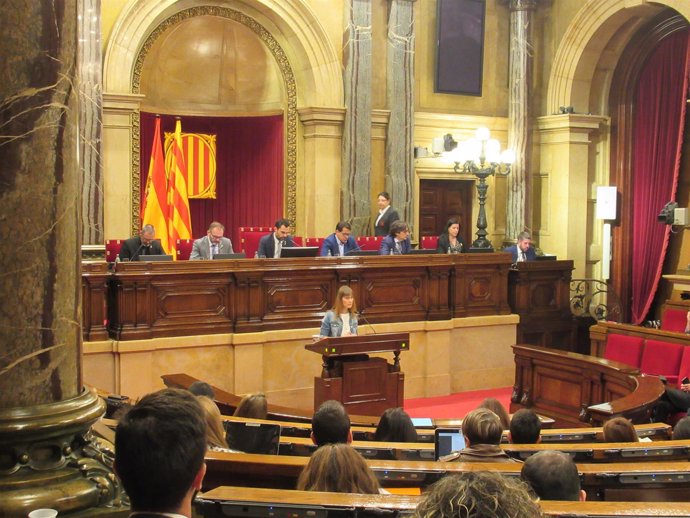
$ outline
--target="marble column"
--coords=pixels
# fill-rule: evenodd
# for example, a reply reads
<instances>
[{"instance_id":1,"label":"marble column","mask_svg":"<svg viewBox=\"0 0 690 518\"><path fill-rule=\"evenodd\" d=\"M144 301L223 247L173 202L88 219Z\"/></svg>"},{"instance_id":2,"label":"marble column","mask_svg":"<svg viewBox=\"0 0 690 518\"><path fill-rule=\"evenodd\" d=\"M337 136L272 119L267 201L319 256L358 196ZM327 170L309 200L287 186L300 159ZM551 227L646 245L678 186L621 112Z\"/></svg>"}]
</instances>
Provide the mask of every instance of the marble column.
<instances>
[{"instance_id":1,"label":"marble column","mask_svg":"<svg viewBox=\"0 0 690 518\"><path fill-rule=\"evenodd\" d=\"M354 235L367 235L369 231L371 204L370 184L371 164L371 92L372 82L371 63L372 51L371 28L371 0L350 0L344 50L344 89L346 110L343 133L341 190L342 219L350 221Z\"/></svg>"},{"instance_id":2,"label":"marble column","mask_svg":"<svg viewBox=\"0 0 690 518\"><path fill-rule=\"evenodd\" d=\"M89 457L85 450L96 451L87 430L103 412L104 405L94 392L82 390L81 368L80 237L81 176L78 162L77 0L54 2L30 2L10 0L4 2L0 25L3 58L0 65L0 197L0 364L0 516L25 516L31 508L48 507L76 511L112 502L117 492L114 475L101 462Z\"/></svg>"},{"instance_id":3,"label":"marble column","mask_svg":"<svg viewBox=\"0 0 690 518\"><path fill-rule=\"evenodd\" d=\"M532 84L533 40L532 36L533 14L538 0L508 0L510 11L510 53L509 76L509 123L508 148L514 150L516 158L508 179L506 226L506 241L514 241L519 233L531 226L530 194L531 112Z\"/></svg>"},{"instance_id":4,"label":"marble column","mask_svg":"<svg viewBox=\"0 0 690 518\"><path fill-rule=\"evenodd\" d=\"M414 103L414 0L391 0L389 9L387 55L387 97L390 114L386 147L385 188L391 194L392 202L403 220L411 224L414 216L414 165L413 161Z\"/></svg>"},{"instance_id":5,"label":"marble column","mask_svg":"<svg viewBox=\"0 0 690 518\"><path fill-rule=\"evenodd\" d=\"M101 16L101 0L78 0L78 34L79 38L78 61L79 105L79 144L80 170L82 175L81 218L82 244L96 245L104 243L104 201L103 178L101 159L102 97L102 58L100 32Z\"/></svg>"}]
</instances>

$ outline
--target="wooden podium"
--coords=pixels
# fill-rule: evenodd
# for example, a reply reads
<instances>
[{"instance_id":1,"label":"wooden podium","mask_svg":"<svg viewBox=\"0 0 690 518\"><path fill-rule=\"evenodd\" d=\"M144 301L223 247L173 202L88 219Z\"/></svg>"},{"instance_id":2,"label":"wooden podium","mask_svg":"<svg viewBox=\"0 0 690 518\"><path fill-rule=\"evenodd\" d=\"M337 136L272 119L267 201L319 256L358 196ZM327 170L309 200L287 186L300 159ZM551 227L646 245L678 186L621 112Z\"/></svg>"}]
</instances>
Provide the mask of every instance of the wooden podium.
<instances>
[{"instance_id":1,"label":"wooden podium","mask_svg":"<svg viewBox=\"0 0 690 518\"><path fill-rule=\"evenodd\" d=\"M350 414L367 415L380 415L388 408L402 406L404 399L404 373L400 371L399 355L401 351L409 350L409 333L382 333L363 336L329 337L305 346L307 350L323 355L323 370L320 378L316 377L314 385L314 408L317 409L325 400L339 400ZM393 352L394 356L393 364L388 363L384 358L370 358L369 354Z\"/></svg>"}]
</instances>

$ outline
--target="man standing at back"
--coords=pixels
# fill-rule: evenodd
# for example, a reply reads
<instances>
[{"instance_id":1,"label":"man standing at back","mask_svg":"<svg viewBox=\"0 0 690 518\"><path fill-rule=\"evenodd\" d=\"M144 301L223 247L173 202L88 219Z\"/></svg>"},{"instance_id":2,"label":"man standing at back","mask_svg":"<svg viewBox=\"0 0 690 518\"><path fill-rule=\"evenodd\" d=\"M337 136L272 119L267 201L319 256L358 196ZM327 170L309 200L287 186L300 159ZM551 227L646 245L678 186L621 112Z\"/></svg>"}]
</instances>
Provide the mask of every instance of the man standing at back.
<instances>
[{"instance_id":1,"label":"man standing at back","mask_svg":"<svg viewBox=\"0 0 690 518\"><path fill-rule=\"evenodd\" d=\"M259 242L258 255L261 258L281 258L281 251L283 247L292 247L296 246L290 235L290 228L291 224L289 220L285 219L280 219L275 223L274 232L262 237Z\"/></svg>"},{"instance_id":2,"label":"man standing at back","mask_svg":"<svg viewBox=\"0 0 690 518\"><path fill-rule=\"evenodd\" d=\"M165 389L145 396L121 419L116 429L115 444L115 469L130 499L133 518L161 517L178 518L192 518L192 500L201 487L206 468L204 461L206 450L206 423L203 410L194 395L187 391L176 389Z\"/></svg>"},{"instance_id":3,"label":"man standing at back","mask_svg":"<svg viewBox=\"0 0 690 518\"><path fill-rule=\"evenodd\" d=\"M215 221L210 224L207 232L207 236L194 241L192 251L189 258L191 260L213 259L214 256L220 254L233 254L233 249L232 244L229 238L224 237L224 226L220 223Z\"/></svg>"},{"instance_id":4,"label":"man standing at back","mask_svg":"<svg viewBox=\"0 0 690 518\"><path fill-rule=\"evenodd\" d=\"M325 444L332 444L343 443L350 444L352 440L351 425L349 417L344 407L340 402L333 400L323 402L312 417L312 428L311 439L316 446L321 446Z\"/></svg>"}]
</instances>

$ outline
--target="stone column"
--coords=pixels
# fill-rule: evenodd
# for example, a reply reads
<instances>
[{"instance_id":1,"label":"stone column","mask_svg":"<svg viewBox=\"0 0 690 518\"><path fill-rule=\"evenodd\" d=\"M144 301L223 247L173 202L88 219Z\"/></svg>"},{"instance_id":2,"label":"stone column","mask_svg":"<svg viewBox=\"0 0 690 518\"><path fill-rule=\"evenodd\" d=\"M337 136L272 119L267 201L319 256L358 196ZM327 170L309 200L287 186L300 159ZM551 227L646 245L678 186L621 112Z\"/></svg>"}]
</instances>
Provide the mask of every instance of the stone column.
<instances>
[{"instance_id":1,"label":"stone column","mask_svg":"<svg viewBox=\"0 0 690 518\"><path fill-rule=\"evenodd\" d=\"M82 174L82 201L81 214L82 240L83 244L95 245L104 243L104 202L103 179L101 163L102 95L102 63L100 29L101 19L100 15L101 7L101 0L78 0L78 21L79 47L78 59L79 109L79 144L80 170Z\"/></svg>"},{"instance_id":2,"label":"stone column","mask_svg":"<svg viewBox=\"0 0 690 518\"><path fill-rule=\"evenodd\" d=\"M117 491L112 473L99 462L85 456L92 444L87 429L103 413L104 405L93 392L83 390L81 374L81 330L80 221L81 177L79 170L77 135L78 113L77 66L77 0L57 2L30 2L11 0L4 2L0 25L3 58L0 62L0 186L0 343L0 516L25 516L32 508L47 507L76 511L113 501Z\"/></svg>"},{"instance_id":3,"label":"stone column","mask_svg":"<svg viewBox=\"0 0 690 518\"><path fill-rule=\"evenodd\" d=\"M387 90L387 102L390 114L386 147L385 187L391 195L392 203L404 221L412 225L414 206L414 159L413 155L414 119L414 0L391 0L388 27Z\"/></svg>"},{"instance_id":4,"label":"stone column","mask_svg":"<svg viewBox=\"0 0 690 518\"><path fill-rule=\"evenodd\" d=\"M350 0L344 57L345 68L344 75L344 87L346 112L343 133L341 194L342 198L342 219L350 221L354 235L366 235L369 229L371 205L370 183L371 165L371 87L372 83L371 64L372 49L371 32L371 0Z\"/></svg>"},{"instance_id":5,"label":"stone column","mask_svg":"<svg viewBox=\"0 0 690 518\"><path fill-rule=\"evenodd\" d=\"M506 237L506 241L514 241L519 233L531 225L530 191L531 115L533 43L532 32L532 20L537 0L509 0L510 8L510 53L509 76L509 125L508 148L515 151L516 160L508 177Z\"/></svg>"}]
</instances>

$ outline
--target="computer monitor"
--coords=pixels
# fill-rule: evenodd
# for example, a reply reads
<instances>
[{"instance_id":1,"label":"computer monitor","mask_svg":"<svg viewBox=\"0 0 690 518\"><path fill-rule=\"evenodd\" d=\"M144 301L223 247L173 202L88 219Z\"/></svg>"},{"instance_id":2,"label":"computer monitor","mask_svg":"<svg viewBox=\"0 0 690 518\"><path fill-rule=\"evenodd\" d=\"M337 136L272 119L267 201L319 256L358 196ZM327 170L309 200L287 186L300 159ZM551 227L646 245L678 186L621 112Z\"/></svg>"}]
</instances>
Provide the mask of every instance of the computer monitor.
<instances>
[{"instance_id":1,"label":"computer monitor","mask_svg":"<svg viewBox=\"0 0 690 518\"><path fill-rule=\"evenodd\" d=\"M348 253L347 255L350 256L374 256L379 255L379 251L377 250L360 250L362 249L354 251Z\"/></svg>"},{"instance_id":2,"label":"computer monitor","mask_svg":"<svg viewBox=\"0 0 690 518\"><path fill-rule=\"evenodd\" d=\"M213 256L214 261L215 260L232 259L242 259L246 258L246 254L244 253L227 253L225 254L217 254Z\"/></svg>"},{"instance_id":3,"label":"computer monitor","mask_svg":"<svg viewBox=\"0 0 690 518\"><path fill-rule=\"evenodd\" d=\"M226 439L230 448L247 453L266 454L270 454L277 455L279 450L281 426L276 424L230 421L225 421L224 425L226 433Z\"/></svg>"},{"instance_id":4,"label":"computer monitor","mask_svg":"<svg viewBox=\"0 0 690 518\"><path fill-rule=\"evenodd\" d=\"M319 252L319 247L283 247L281 250L281 258L311 257L317 257Z\"/></svg>"},{"instance_id":5,"label":"computer monitor","mask_svg":"<svg viewBox=\"0 0 690 518\"><path fill-rule=\"evenodd\" d=\"M435 459L437 460L442 457L456 451L459 451L465 448L465 442L461 429L453 428L437 428L435 431Z\"/></svg>"},{"instance_id":6,"label":"computer monitor","mask_svg":"<svg viewBox=\"0 0 690 518\"><path fill-rule=\"evenodd\" d=\"M141 255L137 257L138 261L146 262L165 261L173 261L173 255L159 254L152 254L150 255Z\"/></svg>"},{"instance_id":7,"label":"computer monitor","mask_svg":"<svg viewBox=\"0 0 690 518\"><path fill-rule=\"evenodd\" d=\"M555 255L537 255L536 258L537 261L548 261L557 260L557 256Z\"/></svg>"}]
</instances>

